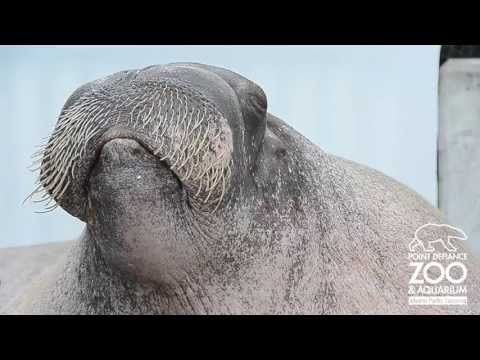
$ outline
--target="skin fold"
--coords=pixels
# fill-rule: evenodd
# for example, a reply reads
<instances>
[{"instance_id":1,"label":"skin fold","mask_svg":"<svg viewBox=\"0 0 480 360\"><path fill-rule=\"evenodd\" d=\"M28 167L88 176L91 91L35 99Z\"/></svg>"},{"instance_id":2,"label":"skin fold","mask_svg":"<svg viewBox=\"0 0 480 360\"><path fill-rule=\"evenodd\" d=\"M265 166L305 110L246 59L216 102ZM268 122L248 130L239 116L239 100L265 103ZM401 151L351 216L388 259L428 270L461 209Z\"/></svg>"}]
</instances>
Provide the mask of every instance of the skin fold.
<instances>
[{"instance_id":1,"label":"skin fold","mask_svg":"<svg viewBox=\"0 0 480 360\"><path fill-rule=\"evenodd\" d=\"M39 264L38 251L52 255L33 277L29 265L25 263L23 283L0 287L0 307L4 313L64 314L436 314L479 313L478 264L464 241L455 243L459 251L468 252L468 306L408 306L408 285L412 272L408 259L409 245L419 227L429 223L446 223L439 211L410 189L377 171L324 152L282 120L267 112L267 99L262 89L251 81L231 71L202 64L178 63L122 72L81 87L67 100L57 126L40 156L40 190L45 190L45 198L86 223L84 231L75 241L67 242L53 252L47 247L32 249L29 262ZM14 265L4 262L6 271Z\"/></svg>"}]
</instances>

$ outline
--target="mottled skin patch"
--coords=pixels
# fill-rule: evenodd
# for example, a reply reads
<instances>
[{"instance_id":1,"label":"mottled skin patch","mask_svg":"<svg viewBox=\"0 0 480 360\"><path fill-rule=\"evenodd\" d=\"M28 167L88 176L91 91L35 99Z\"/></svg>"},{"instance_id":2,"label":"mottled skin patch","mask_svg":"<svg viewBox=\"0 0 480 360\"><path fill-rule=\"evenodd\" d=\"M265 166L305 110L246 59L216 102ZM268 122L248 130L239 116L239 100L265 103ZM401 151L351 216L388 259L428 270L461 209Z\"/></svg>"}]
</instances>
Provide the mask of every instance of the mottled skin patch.
<instances>
[{"instance_id":1,"label":"mottled skin patch","mask_svg":"<svg viewBox=\"0 0 480 360\"><path fill-rule=\"evenodd\" d=\"M379 172L326 153L281 120L266 112L266 97L258 86L241 76L223 69L197 64L172 64L147 68L138 74L149 78L178 77L203 89L228 122L233 137L232 176L223 200L215 213L192 205L190 194L168 166L135 139L115 136L101 148L86 182L87 200L77 197L66 201L66 206L86 220L85 232L72 245L65 259L57 258L58 266L40 279L34 288L4 311L22 313L126 314L387 314L479 312L478 264L469 260L469 307L412 307L407 304L408 281L411 273L407 261L408 245L416 229L425 223L444 222L440 213L414 192Z\"/></svg>"}]
</instances>

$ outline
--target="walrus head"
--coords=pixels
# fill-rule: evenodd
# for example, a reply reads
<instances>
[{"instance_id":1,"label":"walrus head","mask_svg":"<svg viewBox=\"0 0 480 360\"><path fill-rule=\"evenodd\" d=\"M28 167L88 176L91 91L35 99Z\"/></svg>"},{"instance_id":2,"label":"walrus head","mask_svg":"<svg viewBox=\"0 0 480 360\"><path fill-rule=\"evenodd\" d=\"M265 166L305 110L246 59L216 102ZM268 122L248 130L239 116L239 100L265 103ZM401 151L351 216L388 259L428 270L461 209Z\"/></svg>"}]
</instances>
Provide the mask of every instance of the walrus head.
<instances>
[{"instance_id":1,"label":"walrus head","mask_svg":"<svg viewBox=\"0 0 480 360\"><path fill-rule=\"evenodd\" d=\"M210 248L199 243L218 240L214 233L222 232L220 220L239 198L239 194L246 195L245 187L265 135L267 102L265 94L259 86L236 73L216 67L187 63L177 63L166 65L152 66L141 70L123 71L85 85L76 90L66 102L51 136L37 155L39 164L39 187L36 193L42 193L42 199L52 204L49 208L59 206L87 224L89 236L94 239L104 258L121 269L143 276L150 280L166 280L165 276L174 274L176 269L187 263L189 268L210 257L201 255L199 249Z\"/></svg>"}]
</instances>

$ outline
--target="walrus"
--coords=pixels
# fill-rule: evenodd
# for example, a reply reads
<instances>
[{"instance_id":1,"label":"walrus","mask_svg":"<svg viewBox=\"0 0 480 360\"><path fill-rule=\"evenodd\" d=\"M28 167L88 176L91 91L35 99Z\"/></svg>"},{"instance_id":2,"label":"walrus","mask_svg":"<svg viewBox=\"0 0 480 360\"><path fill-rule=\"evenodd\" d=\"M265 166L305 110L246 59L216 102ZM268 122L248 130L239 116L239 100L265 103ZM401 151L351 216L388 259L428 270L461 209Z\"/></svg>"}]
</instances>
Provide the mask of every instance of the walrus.
<instances>
[{"instance_id":1,"label":"walrus","mask_svg":"<svg viewBox=\"0 0 480 360\"><path fill-rule=\"evenodd\" d=\"M120 72L79 87L66 102L54 130L38 154L39 187L33 194L46 202L47 211L58 206L87 224L77 240L58 245L35 275L27 263L15 266L30 272L27 281L3 298L3 313L40 314L410 314L479 313L478 263L468 252L468 306L413 306L408 304L408 288L413 269L409 265L409 245L417 229L425 224L446 222L442 214L414 191L378 171L325 152L280 119L267 111L267 97L259 85L236 73L223 68L195 63L174 63ZM48 246L41 247L42 254L49 254ZM463 244L458 244L458 251L468 251Z\"/></svg>"}]
</instances>

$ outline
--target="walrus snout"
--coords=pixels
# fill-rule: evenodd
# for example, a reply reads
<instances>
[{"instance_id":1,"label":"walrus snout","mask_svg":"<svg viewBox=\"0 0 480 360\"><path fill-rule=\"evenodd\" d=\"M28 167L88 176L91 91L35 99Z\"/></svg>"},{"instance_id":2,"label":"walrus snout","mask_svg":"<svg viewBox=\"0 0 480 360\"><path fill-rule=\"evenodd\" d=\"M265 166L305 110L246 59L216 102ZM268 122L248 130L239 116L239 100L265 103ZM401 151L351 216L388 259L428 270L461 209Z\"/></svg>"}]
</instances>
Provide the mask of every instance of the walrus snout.
<instances>
[{"instance_id":1,"label":"walrus snout","mask_svg":"<svg viewBox=\"0 0 480 360\"><path fill-rule=\"evenodd\" d=\"M67 102L50 138L38 155L41 160L38 192L44 191L42 198L53 203L53 207L59 205L68 212L84 221L87 202L85 185L93 164L108 137L127 137L136 140L152 154L164 162L185 186L191 199L199 206L214 210L220 205L231 177L233 144L231 129L225 113L219 105L219 101L211 98L189 82L173 77L170 71L154 77L153 74L135 77L122 73L86 85L75 92Z\"/></svg>"}]
</instances>

